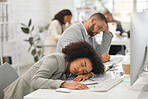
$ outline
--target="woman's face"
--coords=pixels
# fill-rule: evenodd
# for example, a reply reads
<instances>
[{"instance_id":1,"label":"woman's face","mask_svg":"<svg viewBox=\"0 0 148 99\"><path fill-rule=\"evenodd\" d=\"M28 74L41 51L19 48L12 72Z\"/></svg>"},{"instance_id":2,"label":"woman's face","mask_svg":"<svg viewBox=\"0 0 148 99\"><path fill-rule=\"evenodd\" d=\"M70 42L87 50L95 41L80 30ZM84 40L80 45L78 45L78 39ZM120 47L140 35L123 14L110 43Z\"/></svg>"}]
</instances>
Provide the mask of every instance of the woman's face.
<instances>
[{"instance_id":1,"label":"woman's face","mask_svg":"<svg viewBox=\"0 0 148 99\"><path fill-rule=\"evenodd\" d=\"M72 15L67 15L65 16L64 17L64 23L68 23L66 22L71 23L71 21Z\"/></svg>"},{"instance_id":2,"label":"woman's face","mask_svg":"<svg viewBox=\"0 0 148 99\"><path fill-rule=\"evenodd\" d=\"M69 68L69 72L75 75L87 74L87 73L91 72L93 68L92 65L91 61L87 58L80 58L78 59L77 59L70 63Z\"/></svg>"}]
</instances>

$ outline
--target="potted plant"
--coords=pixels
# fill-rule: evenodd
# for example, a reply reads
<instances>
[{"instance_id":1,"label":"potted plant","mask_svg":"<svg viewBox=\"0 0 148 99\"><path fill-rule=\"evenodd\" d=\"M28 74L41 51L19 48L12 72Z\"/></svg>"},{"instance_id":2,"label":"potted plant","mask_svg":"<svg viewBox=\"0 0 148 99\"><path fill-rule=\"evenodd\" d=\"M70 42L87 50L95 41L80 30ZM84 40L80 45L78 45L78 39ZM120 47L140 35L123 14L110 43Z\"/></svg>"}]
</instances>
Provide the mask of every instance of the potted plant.
<instances>
[{"instance_id":1,"label":"potted plant","mask_svg":"<svg viewBox=\"0 0 148 99\"><path fill-rule=\"evenodd\" d=\"M41 52L41 48L42 48L40 44L39 45L40 40L39 36L36 34L37 35L33 35L34 25L30 25L32 24L32 20L30 19L27 25L23 23L20 24L22 25L21 28L22 32L30 36L29 37L29 38L24 40L24 41L29 42L30 46L28 49L28 53L30 51L34 58L34 60L36 63L39 59Z\"/></svg>"}]
</instances>

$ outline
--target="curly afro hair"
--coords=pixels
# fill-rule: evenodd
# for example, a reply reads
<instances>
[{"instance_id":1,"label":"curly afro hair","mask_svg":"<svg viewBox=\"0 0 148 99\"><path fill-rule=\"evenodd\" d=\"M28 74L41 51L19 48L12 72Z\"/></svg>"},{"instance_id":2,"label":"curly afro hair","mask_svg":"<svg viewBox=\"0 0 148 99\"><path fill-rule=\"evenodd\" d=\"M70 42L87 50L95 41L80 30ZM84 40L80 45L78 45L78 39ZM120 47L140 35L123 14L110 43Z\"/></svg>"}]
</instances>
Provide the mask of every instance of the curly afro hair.
<instances>
[{"instance_id":1,"label":"curly afro hair","mask_svg":"<svg viewBox=\"0 0 148 99\"><path fill-rule=\"evenodd\" d=\"M77 42L71 43L64 48L63 47L62 51L65 55L65 58L67 62L71 62L79 58L87 58L91 61L93 69L92 72L96 74L104 74L104 66L100 58L92 46L88 43L84 41L81 41Z\"/></svg>"}]
</instances>

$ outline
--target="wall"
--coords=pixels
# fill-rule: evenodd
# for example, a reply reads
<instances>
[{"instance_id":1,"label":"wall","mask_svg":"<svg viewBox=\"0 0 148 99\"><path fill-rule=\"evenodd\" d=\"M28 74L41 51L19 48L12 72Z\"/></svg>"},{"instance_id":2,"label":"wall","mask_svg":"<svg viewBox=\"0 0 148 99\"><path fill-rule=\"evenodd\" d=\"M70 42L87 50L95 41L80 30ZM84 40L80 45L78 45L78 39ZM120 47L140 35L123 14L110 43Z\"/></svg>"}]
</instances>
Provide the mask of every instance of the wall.
<instances>
[{"instance_id":1,"label":"wall","mask_svg":"<svg viewBox=\"0 0 148 99\"><path fill-rule=\"evenodd\" d=\"M49 12L50 10L49 15L51 20L57 12L58 13L60 10L64 9L68 9L72 11L73 13L73 0L49 0Z\"/></svg>"},{"instance_id":2,"label":"wall","mask_svg":"<svg viewBox=\"0 0 148 99\"><path fill-rule=\"evenodd\" d=\"M21 27L20 23L24 23L27 24L30 18L32 21L33 25L35 25L35 29L33 33L35 34L38 33L39 27L47 25L51 20L52 17L53 19L54 14L61 10L65 8L70 9L72 9L73 1L74 0L10 0L10 6L11 18L10 23L11 21L11 27L9 31L9 36L10 38L8 43L7 41L4 45L4 56L12 56L12 60L13 64L14 67L19 66L23 66L34 63L32 55L28 52L27 51L29 47L29 43L28 43L22 40L29 38L27 37L29 36L23 33L22 32L20 27Z\"/></svg>"}]
</instances>

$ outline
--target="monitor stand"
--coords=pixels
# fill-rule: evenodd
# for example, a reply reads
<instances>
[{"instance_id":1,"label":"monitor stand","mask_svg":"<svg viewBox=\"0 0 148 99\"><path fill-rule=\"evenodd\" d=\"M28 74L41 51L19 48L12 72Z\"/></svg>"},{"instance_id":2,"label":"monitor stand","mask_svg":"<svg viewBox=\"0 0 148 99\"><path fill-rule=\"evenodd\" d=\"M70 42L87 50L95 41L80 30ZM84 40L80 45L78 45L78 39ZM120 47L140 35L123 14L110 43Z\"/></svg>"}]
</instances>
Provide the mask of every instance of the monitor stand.
<instances>
[{"instance_id":1,"label":"monitor stand","mask_svg":"<svg viewBox=\"0 0 148 99\"><path fill-rule=\"evenodd\" d=\"M142 69L146 72L148 72L148 44L146 47L146 53L145 51L146 55L145 53L146 56L145 56L144 69Z\"/></svg>"},{"instance_id":2,"label":"monitor stand","mask_svg":"<svg viewBox=\"0 0 148 99\"><path fill-rule=\"evenodd\" d=\"M147 84L143 86L142 90L147 91L148 91L148 84Z\"/></svg>"},{"instance_id":3,"label":"monitor stand","mask_svg":"<svg viewBox=\"0 0 148 99\"><path fill-rule=\"evenodd\" d=\"M148 72L143 71L140 75L136 82L131 86L132 91L133 90L142 91L148 91Z\"/></svg>"}]
</instances>

